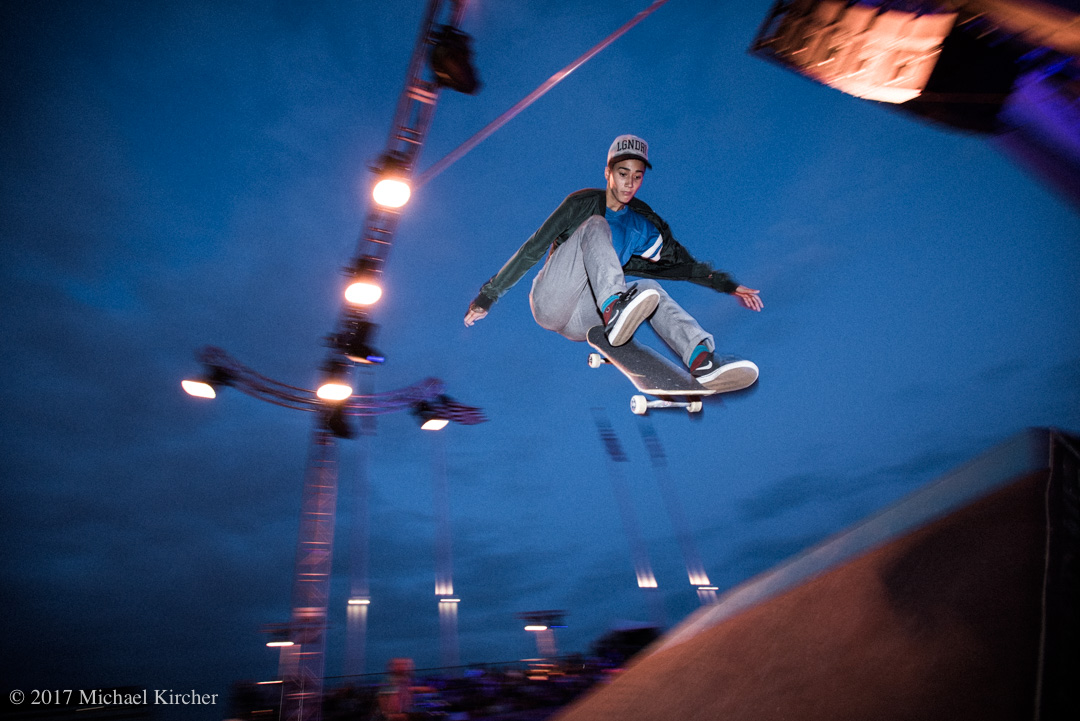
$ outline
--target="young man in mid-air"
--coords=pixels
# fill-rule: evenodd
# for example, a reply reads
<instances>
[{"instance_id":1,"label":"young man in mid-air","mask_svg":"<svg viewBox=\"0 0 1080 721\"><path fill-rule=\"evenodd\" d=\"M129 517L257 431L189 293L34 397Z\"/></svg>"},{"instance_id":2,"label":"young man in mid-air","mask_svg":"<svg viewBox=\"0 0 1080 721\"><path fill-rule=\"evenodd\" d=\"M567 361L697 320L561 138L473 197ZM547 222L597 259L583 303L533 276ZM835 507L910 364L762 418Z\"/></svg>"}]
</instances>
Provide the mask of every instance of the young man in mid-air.
<instances>
[{"instance_id":1,"label":"young man in mid-air","mask_svg":"<svg viewBox=\"0 0 1080 721\"><path fill-rule=\"evenodd\" d=\"M731 374L758 373L752 362L731 357L716 358L714 339L652 279L685 280L733 295L741 305L758 312L764 307L757 291L736 283L729 275L697 261L672 237L668 224L636 196L647 168L651 169L646 141L632 135L621 135L611 145L604 174L607 188L582 190L569 195L534 234L519 249L493 278L483 285L463 320L468 327L487 315L492 305L546 254L548 258L533 283L529 299L535 320L542 326L575 341L585 341L589 328L603 324L609 344L616 346L629 342L640 323L647 319L657 334L675 351L701 384L714 390L726 387ZM624 274L649 278L627 286Z\"/></svg>"}]
</instances>

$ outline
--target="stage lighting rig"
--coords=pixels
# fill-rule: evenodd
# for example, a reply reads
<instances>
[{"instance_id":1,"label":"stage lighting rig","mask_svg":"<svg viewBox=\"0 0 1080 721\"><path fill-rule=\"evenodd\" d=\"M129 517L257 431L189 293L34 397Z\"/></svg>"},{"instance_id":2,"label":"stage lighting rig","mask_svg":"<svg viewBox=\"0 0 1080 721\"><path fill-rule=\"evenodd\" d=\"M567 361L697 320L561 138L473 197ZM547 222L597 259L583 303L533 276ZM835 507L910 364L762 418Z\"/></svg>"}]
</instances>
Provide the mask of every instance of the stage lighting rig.
<instances>
[{"instance_id":1,"label":"stage lighting rig","mask_svg":"<svg viewBox=\"0 0 1080 721\"><path fill-rule=\"evenodd\" d=\"M429 64L440 86L466 94L475 94L481 86L472 62L471 36L451 26L443 25L433 37L435 43L429 56Z\"/></svg>"},{"instance_id":2,"label":"stage lighting rig","mask_svg":"<svg viewBox=\"0 0 1080 721\"><path fill-rule=\"evenodd\" d=\"M330 345L340 351L352 362L365 365L380 364L386 361L384 356L372 346L374 335L379 326L357 315L346 317L343 323L344 329L330 338Z\"/></svg>"}]
</instances>

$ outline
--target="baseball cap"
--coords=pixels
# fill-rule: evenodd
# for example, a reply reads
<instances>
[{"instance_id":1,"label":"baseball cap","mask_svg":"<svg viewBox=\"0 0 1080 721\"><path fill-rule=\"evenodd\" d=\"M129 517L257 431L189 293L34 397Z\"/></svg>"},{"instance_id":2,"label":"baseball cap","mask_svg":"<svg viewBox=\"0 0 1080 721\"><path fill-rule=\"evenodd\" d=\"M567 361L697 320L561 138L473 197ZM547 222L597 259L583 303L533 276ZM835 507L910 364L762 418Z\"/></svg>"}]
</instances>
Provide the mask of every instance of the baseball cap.
<instances>
[{"instance_id":1,"label":"baseball cap","mask_svg":"<svg viewBox=\"0 0 1080 721\"><path fill-rule=\"evenodd\" d=\"M609 167L614 162L629 158L634 158L644 161L646 168L652 169L648 159L648 143L640 137L628 134L617 136L610 147L607 156L607 163Z\"/></svg>"}]
</instances>

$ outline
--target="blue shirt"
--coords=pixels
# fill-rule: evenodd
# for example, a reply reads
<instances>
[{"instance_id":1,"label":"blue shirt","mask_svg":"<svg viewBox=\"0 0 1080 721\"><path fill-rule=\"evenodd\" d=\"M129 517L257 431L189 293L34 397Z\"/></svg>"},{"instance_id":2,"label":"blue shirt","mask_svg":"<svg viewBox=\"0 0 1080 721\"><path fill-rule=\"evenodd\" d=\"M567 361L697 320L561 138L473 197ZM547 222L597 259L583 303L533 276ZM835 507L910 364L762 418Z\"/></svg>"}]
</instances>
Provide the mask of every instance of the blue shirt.
<instances>
[{"instance_id":1,"label":"blue shirt","mask_svg":"<svg viewBox=\"0 0 1080 721\"><path fill-rule=\"evenodd\" d=\"M638 255L654 262L659 259L663 240L657 228L648 220L625 205L619 212L605 207L605 217L611 229L613 246L620 260L620 264L625 265L632 255Z\"/></svg>"}]
</instances>

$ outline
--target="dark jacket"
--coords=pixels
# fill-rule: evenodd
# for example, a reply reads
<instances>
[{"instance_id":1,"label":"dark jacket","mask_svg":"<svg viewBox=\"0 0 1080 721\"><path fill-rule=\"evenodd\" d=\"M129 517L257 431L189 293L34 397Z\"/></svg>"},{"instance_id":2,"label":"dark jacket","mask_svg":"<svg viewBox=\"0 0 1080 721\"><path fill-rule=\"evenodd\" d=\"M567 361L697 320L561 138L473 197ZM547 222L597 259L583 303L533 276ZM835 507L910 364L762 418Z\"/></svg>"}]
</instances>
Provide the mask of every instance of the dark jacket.
<instances>
[{"instance_id":1,"label":"dark jacket","mask_svg":"<svg viewBox=\"0 0 1080 721\"><path fill-rule=\"evenodd\" d=\"M581 224L592 215L605 215L606 191L602 189L586 189L570 194L530 238L517 251L497 273L483 285L472 305L486 310L519 280L542 258L572 235ZM726 273L712 269L710 265L696 261L674 238L667 223L642 201L633 197L628 206L653 223L662 235L663 243L659 259L655 262L635 255L623 266L624 274L665 280L686 280L721 292L732 293L739 285Z\"/></svg>"}]
</instances>

